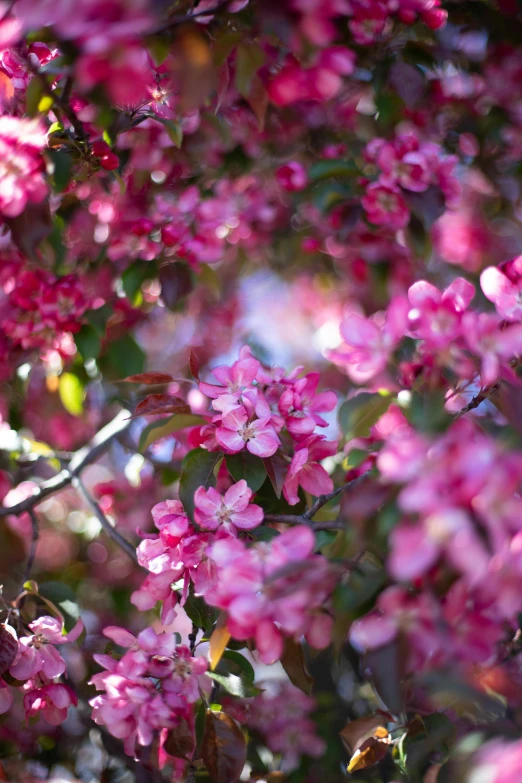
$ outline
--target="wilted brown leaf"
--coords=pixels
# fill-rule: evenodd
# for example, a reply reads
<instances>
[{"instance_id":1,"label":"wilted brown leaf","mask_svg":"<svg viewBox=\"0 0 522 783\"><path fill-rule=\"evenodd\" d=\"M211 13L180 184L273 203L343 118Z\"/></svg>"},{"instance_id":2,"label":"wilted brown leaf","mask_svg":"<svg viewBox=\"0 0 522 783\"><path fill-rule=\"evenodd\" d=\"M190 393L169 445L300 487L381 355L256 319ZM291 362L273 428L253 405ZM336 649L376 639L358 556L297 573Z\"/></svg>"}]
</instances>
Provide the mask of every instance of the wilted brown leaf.
<instances>
[{"instance_id":1,"label":"wilted brown leaf","mask_svg":"<svg viewBox=\"0 0 522 783\"><path fill-rule=\"evenodd\" d=\"M174 728L169 730L167 737L164 743L164 748L167 753L172 756L189 760L194 752L195 742L194 734L186 720L181 716L179 725Z\"/></svg>"},{"instance_id":2,"label":"wilted brown leaf","mask_svg":"<svg viewBox=\"0 0 522 783\"><path fill-rule=\"evenodd\" d=\"M233 719L225 713L207 710L204 732L201 749L201 757L208 771L213 783L236 783L240 776L246 760L246 741L239 727Z\"/></svg>"},{"instance_id":3,"label":"wilted brown leaf","mask_svg":"<svg viewBox=\"0 0 522 783\"><path fill-rule=\"evenodd\" d=\"M22 213L16 217L4 218L4 220L11 232L12 241L25 256L31 260L36 261L38 260L35 254L36 249L39 245L52 231L52 223L50 210L48 201L46 200L39 203L28 203Z\"/></svg>"},{"instance_id":4,"label":"wilted brown leaf","mask_svg":"<svg viewBox=\"0 0 522 783\"><path fill-rule=\"evenodd\" d=\"M16 633L14 629L7 625L4 624L0 626L0 674L8 670L15 659L18 651L18 643Z\"/></svg>"},{"instance_id":5,"label":"wilted brown leaf","mask_svg":"<svg viewBox=\"0 0 522 783\"><path fill-rule=\"evenodd\" d=\"M387 730L382 727L376 730L375 735L366 740L354 754L347 768L349 773L367 768L380 762L387 754L391 741L389 738Z\"/></svg>"},{"instance_id":6,"label":"wilted brown leaf","mask_svg":"<svg viewBox=\"0 0 522 783\"><path fill-rule=\"evenodd\" d=\"M348 722L344 728L340 732L340 736L348 751L352 754L368 739L372 736L377 727L381 726L382 720L382 716L377 715L373 715Z\"/></svg>"},{"instance_id":7,"label":"wilted brown leaf","mask_svg":"<svg viewBox=\"0 0 522 783\"><path fill-rule=\"evenodd\" d=\"M281 663L291 682L309 696L312 692L315 680L309 673L306 666L303 649L301 642L296 642L290 638L286 638L283 653L281 659Z\"/></svg>"}]
</instances>

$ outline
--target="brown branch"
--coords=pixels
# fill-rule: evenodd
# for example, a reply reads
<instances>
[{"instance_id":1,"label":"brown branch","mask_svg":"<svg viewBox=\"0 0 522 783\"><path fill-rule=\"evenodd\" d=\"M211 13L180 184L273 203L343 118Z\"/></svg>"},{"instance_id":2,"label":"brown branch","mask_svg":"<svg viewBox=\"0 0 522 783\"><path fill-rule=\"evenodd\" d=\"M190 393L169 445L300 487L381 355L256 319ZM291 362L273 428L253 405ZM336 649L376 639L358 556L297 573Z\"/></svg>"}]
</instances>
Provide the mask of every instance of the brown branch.
<instances>
[{"instance_id":1,"label":"brown branch","mask_svg":"<svg viewBox=\"0 0 522 783\"><path fill-rule=\"evenodd\" d=\"M454 415L454 419L457 419L469 412L479 407L480 404L486 400L500 388L502 381L500 380L493 384L485 388L470 400L468 404L461 409Z\"/></svg>"},{"instance_id":2,"label":"brown branch","mask_svg":"<svg viewBox=\"0 0 522 783\"><path fill-rule=\"evenodd\" d=\"M45 94L52 99L55 106L66 118L73 128L78 139L85 142L88 140L88 136L82 123L68 101L66 90L70 89L67 80L64 88L65 98L57 94L50 86L45 76L24 52L20 51L20 55L24 61L24 63L33 76L38 79Z\"/></svg>"},{"instance_id":3,"label":"brown branch","mask_svg":"<svg viewBox=\"0 0 522 783\"><path fill-rule=\"evenodd\" d=\"M331 500L348 490L360 485L365 480L368 478L370 470L345 483L342 487L338 488L330 493L320 496L308 510L302 514L291 515L285 514L273 514L265 515L264 521L293 525L304 524L310 526L314 531L325 530L337 530L344 529L345 525L343 521L338 518L336 520L313 523L313 516L325 505Z\"/></svg>"},{"instance_id":4,"label":"brown branch","mask_svg":"<svg viewBox=\"0 0 522 783\"><path fill-rule=\"evenodd\" d=\"M0 507L0 518L9 515L17 515L31 510L46 498L65 488L71 484L74 477L79 476L83 469L94 462L106 451L113 440L129 427L130 421L126 418L130 415L129 411L123 410L92 439L86 446L75 452L68 467L50 479L41 483L27 498L10 507Z\"/></svg>"},{"instance_id":5,"label":"brown branch","mask_svg":"<svg viewBox=\"0 0 522 783\"><path fill-rule=\"evenodd\" d=\"M108 520L100 506L93 496L89 492L78 475L72 478L72 485L79 493L89 506L97 518L106 534L124 551L133 562L137 564L136 548L115 529Z\"/></svg>"},{"instance_id":6,"label":"brown branch","mask_svg":"<svg viewBox=\"0 0 522 783\"><path fill-rule=\"evenodd\" d=\"M31 519L32 531L32 536L30 548L22 580L22 587L29 579L34 562L39 536L39 528L38 521L34 509L30 509L29 514Z\"/></svg>"}]
</instances>

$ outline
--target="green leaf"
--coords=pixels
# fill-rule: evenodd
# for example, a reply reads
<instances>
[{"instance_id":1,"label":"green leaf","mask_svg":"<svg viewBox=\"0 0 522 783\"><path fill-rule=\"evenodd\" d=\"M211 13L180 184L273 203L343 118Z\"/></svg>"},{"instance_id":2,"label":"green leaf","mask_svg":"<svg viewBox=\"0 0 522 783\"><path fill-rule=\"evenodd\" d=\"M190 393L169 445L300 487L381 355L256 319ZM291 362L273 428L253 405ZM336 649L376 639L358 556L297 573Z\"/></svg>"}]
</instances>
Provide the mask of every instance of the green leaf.
<instances>
[{"instance_id":1,"label":"green leaf","mask_svg":"<svg viewBox=\"0 0 522 783\"><path fill-rule=\"evenodd\" d=\"M363 392L344 403L341 407L338 414L340 428L348 440L358 437L368 437L370 434L370 429L387 410L395 398L392 394L371 393Z\"/></svg>"},{"instance_id":2,"label":"green leaf","mask_svg":"<svg viewBox=\"0 0 522 783\"><path fill-rule=\"evenodd\" d=\"M239 677L233 674L223 675L216 672L207 672L207 675L222 686L227 692L234 696L244 698L252 697L261 693L260 689L255 687L248 683L246 683Z\"/></svg>"},{"instance_id":3,"label":"green leaf","mask_svg":"<svg viewBox=\"0 0 522 783\"><path fill-rule=\"evenodd\" d=\"M110 378L120 378L125 377L143 372L145 364L145 355L143 351L130 334L125 334L114 342L109 343L103 357L102 371L107 374Z\"/></svg>"},{"instance_id":4,"label":"green leaf","mask_svg":"<svg viewBox=\"0 0 522 783\"><path fill-rule=\"evenodd\" d=\"M359 175L359 170L353 161L337 160L322 160L312 165L307 173L311 181L317 181L334 177L353 177Z\"/></svg>"},{"instance_id":5,"label":"green leaf","mask_svg":"<svg viewBox=\"0 0 522 783\"><path fill-rule=\"evenodd\" d=\"M165 128L169 137L173 143L178 149L181 148L183 140L183 130L181 124L172 120L155 115L154 119L162 124Z\"/></svg>"},{"instance_id":6,"label":"green leaf","mask_svg":"<svg viewBox=\"0 0 522 783\"><path fill-rule=\"evenodd\" d=\"M128 299L133 302L136 296L141 290L143 283L147 280L154 279L157 275L157 270L154 263L138 259L125 270L122 275L122 281L123 289Z\"/></svg>"},{"instance_id":7,"label":"green leaf","mask_svg":"<svg viewBox=\"0 0 522 783\"><path fill-rule=\"evenodd\" d=\"M101 346L101 342L96 330L88 324L85 324L74 336L76 346L84 361L90 359L96 359L100 352Z\"/></svg>"},{"instance_id":8,"label":"green leaf","mask_svg":"<svg viewBox=\"0 0 522 783\"><path fill-rule=\"evenodd\" d=\"M209 452L203 449L198 448L191 451L185 456L182 465L182 471L180 479L179 496L187 513L192 521L194 517L194 493L200 487L207 488L216 484L216 479L214 473L214 469L223 456L221 452Z\"/></svg>"},{"instance_id":9,"label":"green leaf","mask_svg":"<svg viewBox=\"0 0 522 783\"><path fill-rule=\"evenodd\" d=\"M412 395L409 407L404 410L405 415L415 428L422 432L432 434L436 434L445 430L451 420L451 418L445 410L445 396L443 390L430 390L432 391L414 392Z\"/></svg>"},{"instance_id":10,"label":"green leaf","mask_svg":"<svg viewBox=\"0 0 522 783\"><path fill-rule=\"evenodd\" d=\"M49 149L47 153L51 159L54 166L53 179L54 187L57 192L63 192L69 184L71 178L72 168L72 158L70 154L62 150Z\"/></svg>"},{"instance_id":11,"label":"green leaf","mask_svg":"<svg viewBox=\"0 0 522 783\"><path fill-rule=\"evenodd\" d=\"M255 672L253 667L249 661L242 655L238 652L228 649L223 652L222 659L222 663L231 662L240 670L244 678L251 684L255 681Z\"/></svg>"},{"instance_id":12,"label":"green leaf","mask_svg":"<svg viewBox=\"0 0 522 783\"><path fill-rule=\"evenodd\" d=\"M266 542L270 542L274 538L281 534L278 531L271 527L263 525L249 531L250 534L257 540Z\"/></svg>"},{"instance_id":13,"label":"green leaf","mask_svg":"<svg viewBox=\"0 0 522 783\"><path fill-rule=\"evenodd\" d=\"M202 416L188 413L186 414L175 414L168 418L153 422L146 426L142 431L140 436L138 450L143 453L151 445L158 440L188 427L199 425L203 426L206 422Z\"/></svg>"},{"instance_id":14,"label":"green leaf","mask_svg":"<svg viewBox=\"0 0 522 783\"><path fill-rule=\"evenodd\" d=\"M52 602L60 611L64 619L64 627L66 632L69 632L76 624L80 616L80 609L76 599L76 596L72 589L65 583L57 581L48 581L40 584L38 592L44 598Z\"/></svg>"},{"instance_id":15,"label":"green leaf","mask_svg":"<svg viewBox=\"0 0 522 783\"><path fill-rule=\"evenodd\" d=\"M29 83L25 92L26 108L27 114L32 117L36 115L38 111L38 105L43 94L43 85L38 77L33 76Z\"/></svg>"},{"instance_id":16,"label":"green leaf","mask_svg":"<svg viewBox=\"0 0 522 783\"><path fill-rule=\"evenodd\" d=\"M89 310L85 312L85 317L91 325L96 331L100 337L104 337L106 332L107 322L112 313L112 308L106 304L95 310Z\"/></svg>"},{"instance_id":17,"label":"green leaf","mask_svg":"<svg viewBox=\"0 0 522 783\"><path fill-rule=\"evenodd\" d=\"M249 97L253 79L257 72L263 65L265 61L265 54L258 44L251 41L246 43L241 43L237 46L236 55L236 68L235 85L238 92L245 98Z\"/></svg>"},{"instance_id":18,"label":"green leaf","mask_svg":"<svg viewBox=\"0 0 522 783\"><path fill-rule=\"evenodd\" d=\"M236 482L244 479L251 490L255 492L262 486L266 478L267 472L263 460L247 451L245 450L237 454L226 456L226 462L227 468Z\"/></svg>"},{"instance_id":19,"label":"green leaf","mask_svg":"<svg viewBox=\"0 0 522 783\"><path fill-rule=\"evenodd\" d=\"M59 395L62 403L67 412L74 416L80 416L83 412L83 402L85 394L83 385L78 376L72 373L62 373L59 380Z\"/></svg>"}]
</instances>

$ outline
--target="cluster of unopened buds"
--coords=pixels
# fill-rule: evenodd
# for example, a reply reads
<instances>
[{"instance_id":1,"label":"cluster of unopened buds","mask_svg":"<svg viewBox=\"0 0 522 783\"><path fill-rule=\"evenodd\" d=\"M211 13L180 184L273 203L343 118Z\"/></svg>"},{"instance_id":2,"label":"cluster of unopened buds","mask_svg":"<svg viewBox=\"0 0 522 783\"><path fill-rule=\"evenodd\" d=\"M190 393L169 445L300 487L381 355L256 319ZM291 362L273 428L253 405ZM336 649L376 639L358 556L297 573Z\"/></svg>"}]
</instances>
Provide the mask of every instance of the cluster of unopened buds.
<instances>
[{"instance_id":1,"label":"cluster of unopened buds","mask_svg":"<svg viewBox=\"0 0 522 783\"><path fill-rule=\"evenodd\" d=\"M68 684L56 681L66 671L66 664L56 646L73 642L82 634L83 624L80 619L75 627L68 633L64 633L63 621L49 616L43 616L28 624L31 633L18 637L14 628L6 624L0 627L0 655L3 677L0 677L0 713L6 713L12 705L14 692L19 691L23 694L23 704L27 718L40 714L50 725L58 725L66 719L69 706L77 704L77 696Z\"/></svg>"}]
</instances>

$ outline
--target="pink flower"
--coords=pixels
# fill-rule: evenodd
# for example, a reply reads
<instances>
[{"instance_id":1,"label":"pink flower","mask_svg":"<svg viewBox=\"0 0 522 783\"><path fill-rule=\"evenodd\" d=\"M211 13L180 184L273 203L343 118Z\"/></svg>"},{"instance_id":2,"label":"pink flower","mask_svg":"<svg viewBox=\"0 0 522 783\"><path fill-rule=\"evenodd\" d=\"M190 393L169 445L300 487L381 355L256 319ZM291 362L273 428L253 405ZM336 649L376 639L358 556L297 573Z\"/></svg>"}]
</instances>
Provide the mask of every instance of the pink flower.
<instances>
[{"instance_id":1,"label":"pink flower","mask_svg":"<svg viewBox=\"0 0 522 783\"><path fill-rule=\"evenodd\" d=\"M54 645L73 642L80 636L83 630L83 624L80 619L69 634L63 634L63 622L49 616L43 616L29 624L29 628L35 633L31 636L24 636L19 639L19 650L16 658L9 671L12 676L20 680L27 680L34 677L41 672L50 679L57 677L64 673L66 667L65 662Z\"/></svg>"},{"instance_id":2,"label":"pink flower","mask_svg":"<svg viewBox=\"0 0 522 783\"><path fill-rule=\"evenodd\" d=\"M295 440L300 440L312 434L316 426L327 427L327 423L319 414L320 412L333 410L337 403L337 398L334 392L327 391L316 394L317 387L320 379L319 373L310 373L298 380L283 390L278 405L280 412L285 418L286 427Z\"/></svg>"},{"instance_id":3,"label":"pink flower","mask_svg":"<svg viewBox=\"0 0 522 783\"><path fill-rule=\"evenodd\" d=\"M386 367L391 355L403 337L407 334L408 308L406 300L402 297L396 297L389 305L385 318L381 314L377 314L368 319L362 316L355 314L348 315L341 324L340 330L345 342L341 347L329 353L329 357L337 364L343 366L350 378L357 383L365 383L381 373Z\"/></svg>"},{"instance_id":4,"label":"pink flower","mask_svg":"<svg viewBox=\"0 0 522 783\"><path fill-rule=\"evenodd\" d=\"M196 510L196 520L201 527L207 530L216 530L221 524L235 532L236 528L247 530L259 526L263 519L263 511L261 507L249 502L252 496L252 492L248 487L246 481L242 479L227 490L224 496L220 494L212 487L206 490L202 487L197 488L194 498Z\"/></svg>"},{"instance_id":5,"label":"pink flower","mask_svg":"<svg viewBox=\"0 0 522 783\"><path fill-rule=\"evenodd\" d=\"M43 201L47 194L48 190L44 177L44 162L41 154L46 144L45 130L38 120L29 120L5 115L0 118L0 213L8 217L15 217L21 214L28 202L36 203Z\"/></svg>"},{"instance_id":6,"label":"pink flower","mask_svg":"<svg viewBox=\"0 0 522 783\"><path fill-rule=\"evenodd\" d=\"M378 181L369 185L361 201L369 222L395 230L405 227L409 223L410 217L410 213L407 205L402 195L396 190L381 184Z\"/></svg>"},{"instance_id":7,"label":"pink flower","mask_svg":"<svg viewBox=\"0 0 522 783\"><path fill-rule=\"evenodd\" d=\"M67 717L68 708L72 705L76 706L78 702L77 696L68 685L60 684L56 684L52 683L30 691L24 697L24 707L28 717L32 717L41 712L45 720L52 725L60 725Z\"/></svg>"},{"instance_id":8,"label":"pink flower","mask_svg":"<svg viewBox=\"0 0 522 783\"><path fill-rule=\"evenodd\" d=\"M246 447L249 452L260 457L268 457L273 455L278 449L280 442L275 430L271 423L271 416L250 420L245 407L239 405L222 416L221 421L215 432L215 436L218 443L227 453L238 453Z\"/></svg>"},{"instance_id":9,"label":"pink flower","mask_svg":"<svg viewBox=\"0 0 522 783\"><path fill-rule=\"evenodd\" d=\"M495 305L500 316L510 321L517 321L522 320L522 274L515 283L496 267L489 267L482 272L480 278L480 282L483 293ZM518 259L514 259L517 266L522 266Z\"/></svg>"},{"instance_id":10,"label":"pink flower","mask_svg":"<svg viewBox=\"0 0 522 783\"><path fill-rule=\"evenodd\" d=\"M292 161L280 167L276 172L276 179L283 190L290 192L295 192L303 190L306 186L308 182L307 172L301 163L294 161Z\"/></svg>"},{"instance_id":11,"label":"pink flower","mask_svg":"<svg viewBox=\"0 0 522 783\"><path fill-rule=\"evenodd\" d=\"M322 435L312 435L299 443L299 447L296 449L283 485L283 493L290 506L299 503L298 489L299 485L309 493L316 496L327 494L333 490L333 484L332 480L324 468L318 462L329 456L336 454L338 445L336 441L326 441Z\"/></svg>"},{"instance_id":12,"label":"pink flower","mask_svg":"<svg viewBox=\"0 0 522 783\"><path fill-rule=\"evenodd\" d=\"M216 367L212 372L221 385L219 386L202 382L199 385L200 390L208 397L214 399L219 396L225 394L230 395L234 398L236 402L240 402L242 394L247 390L254 388L253 384L260 368L260 363L252 357L243 358L233 363L231 367L225 366Z\"/></svg>"},{"instance_id":13,"label":"pink flower","mask_svg":"<svg viewBox=\"0 0 522 783\"><path fill-rule=\"evenodd\" d=\"M470 312L465 314L462 323L464 337L471 351L482 358L481 376L482 382L485 386L496 382L501 374L502 369L509 369L507 365L508 360L522 353L522 324L513 324L501 329L497 315Z\"/></svg>"}]
</instances>

